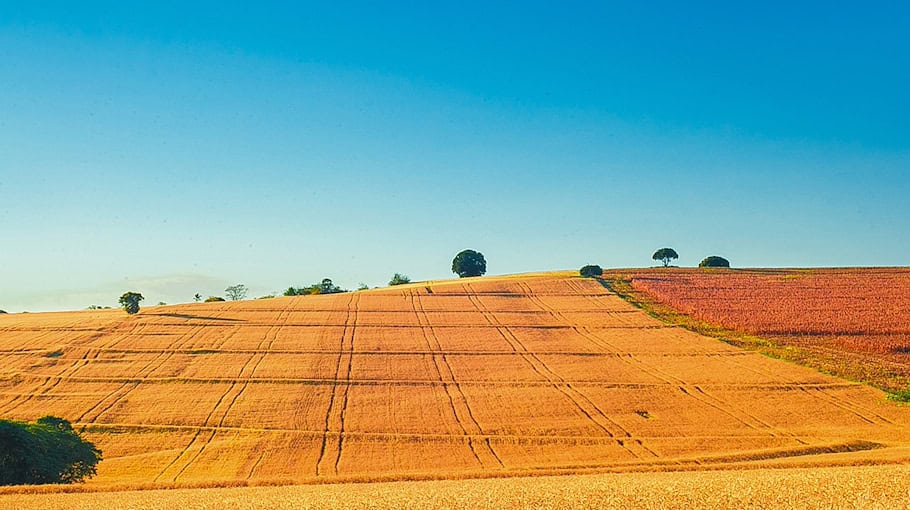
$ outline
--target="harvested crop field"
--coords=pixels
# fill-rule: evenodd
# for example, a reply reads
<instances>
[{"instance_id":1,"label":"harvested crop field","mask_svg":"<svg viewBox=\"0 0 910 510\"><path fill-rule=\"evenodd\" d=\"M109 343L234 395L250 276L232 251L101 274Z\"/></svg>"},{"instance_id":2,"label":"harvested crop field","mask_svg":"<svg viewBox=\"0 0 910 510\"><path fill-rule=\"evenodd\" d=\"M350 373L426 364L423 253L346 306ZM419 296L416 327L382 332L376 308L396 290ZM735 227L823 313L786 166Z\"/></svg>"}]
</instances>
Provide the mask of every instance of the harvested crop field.
<instances>
[{"instance_id":1,"label":"harvested crop field","mask_svg":"<svg viewBox=\"0 0 910 510\"><path fill-rule=\"evenodd\" d=\"M498 509L544 508L549 509L628 509L637 508L690 510L694 508L835 509L887 510L907 508L910 504L910 466L870 466L756 470L605 474L488 479L260 487L134 491L99 494L36 494L7 496L3 502L15 508L66 508L74 510L137 510L141 509L236 510L255 508L284 510L375 509L401 508L434 510L451 508Z\"/></svg>"},{"instance_id":2,"label":"harvested crop field","mask_svg":"<svg viewBox=\"0 0 910 510\"><path fill-rule=\"evenodd\" d=\"M910 388L910 268L850 268L846 269L715 270L668 269L637 272L629 277L633 288L666 305L700 320L758 336L790 349L788 357L806 362L823 370L857 380L866 381L889 391L900 392Z\"/></svg>"},{"instance_id":3,"label":"harvested crop field","mask_svg":"<svg viewBox=\"0 0 910 510\"><path fill-rule=\"evenodd\" d=\"M80 489L105 491L129 488L482 478L530 475L722 470L897 464L910 462L910 409L887 400L881 391L747 351L656 320L592 280L556 273L526 276L466 279L343 294L144 308L137 316L111 310L0 316L0 417L27 421L49 413L69 419L105 452L97 475ZM535 479L512 479L519 487Z\"/></svg>"}]
</instances>

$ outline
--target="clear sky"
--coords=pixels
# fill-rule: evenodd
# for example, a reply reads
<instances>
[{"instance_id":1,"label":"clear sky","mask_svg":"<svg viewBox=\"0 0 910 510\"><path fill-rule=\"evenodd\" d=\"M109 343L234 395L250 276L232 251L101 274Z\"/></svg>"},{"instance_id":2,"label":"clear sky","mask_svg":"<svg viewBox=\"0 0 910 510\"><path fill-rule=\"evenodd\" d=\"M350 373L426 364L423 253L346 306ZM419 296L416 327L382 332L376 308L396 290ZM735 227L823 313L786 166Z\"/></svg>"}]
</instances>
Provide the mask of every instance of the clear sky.
<instances>
[{"instance_id":1,"label":"clear sky","mask_svg":"<svg viewBox=\"0 0 910 510\"><path fill-rule=\"evenodd\" d=\"M607 267L649 266L654 249L671 245L680 255L679 265L696 265L705 255L723 255L735 266L910 265L910 8L906 2L753 2L513 2L328 2L320 5L291 2L9 2L0 2L0 309L37 311L113 304L124 290L143 291L149 303L190 301L194 293L221 295L228 284L245 283L256 296L330 277L344 287L384 285L395 271L419 280L450 277L451 258L464 247L484 252L490 274L573 268L592 262Z\"/></svg>"}]
</instances>

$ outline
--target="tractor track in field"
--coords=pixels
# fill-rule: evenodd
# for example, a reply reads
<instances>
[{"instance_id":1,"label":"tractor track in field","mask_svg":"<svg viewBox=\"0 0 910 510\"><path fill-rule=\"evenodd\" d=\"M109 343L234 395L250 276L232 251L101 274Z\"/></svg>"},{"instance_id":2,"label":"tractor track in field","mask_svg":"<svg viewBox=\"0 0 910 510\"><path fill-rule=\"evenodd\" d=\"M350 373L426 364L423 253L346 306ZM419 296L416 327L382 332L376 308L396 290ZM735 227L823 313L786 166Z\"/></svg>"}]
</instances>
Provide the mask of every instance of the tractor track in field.
<instances>
[{"instance_id":1,"label":"tractor track in field","mask_svg":"<svg viewBox=\"0 0 910 510\"><path fill-rule=\"evenodd\" d=\"M336 382L332 384L332 388L325 416L324 429L318 457L315 466L315 472L316 476L326 475L326 471L322 466L324 460L326 456L332 424L332 418L335 413L336 402L339 398L338 393L338 389L343 383L338 379L343 371L350 375L350 366L342 368L344 358L346 351L345 345L348 341L349 334L351 337L351 342L353 345L353 335L352 310L356 293L353 293L346 304L346 310L344 328L340 339L334 378ZM340 433L337 447L340 455L341 437ZM350 386L350 377L347 382L346 388ZM347 365L350 365L350 357ZM333 469L335 464L333 461Z\"/></svg>"},{"instance_id":2,"label":"tractor track in field","mask_svg":"<svg viewBox=\"0 0 910 510\"><path fill-rule=\"evenodd\" d=\"M156 482L160 481L171 468L176 465L183 457L188 457L188 459L177 472L171 480L175 483L179 477L201 454L206 445L210 443L217 433L217 429L212 429L210 434L204 441L203 445L194 455L190 453L194 446L204 434L202 429L200 428L177 456L172 459L156 476L154 480ZM205 333L205 326L200 324L193 324L190 329L181 336L175 343L180 345L176 348L184 348L193 341L198 336ZM221 395L203 422L203 426L207 426L218 408L232 389L236 386L236 382L232 382L227 391ZM170 352L167 359L173 356L173 352ZM241 375L246 366L245 364L241 371ZM166 360L156 368L157 370Z\"/></svg>"},{"instance_id":3,"label":"tractor track in field","mask_svg":"<svg viewBox=\"0 0 910 510\"><path fill-rule=\"evenodd\" d=\"M250 349L115 349L100 351L104 353L129 354L161 354L194 356L201 355L236 355L251 354L300 355L318 355L337 356L337 350L321 349L284 349L280 350ZM554 355L592 358L596 357L615 358L645 355L656 357L679 358L705 357L712 358L747 357L753 354L748 351L723 351L667 353L663 352L606 352L549 350L545 351L529 351L529 353L537 355ZM448 356L514 356L515 352L511 350L362 350L353 353L359 356L424 356L436 354L444 354ZM42 353L47 351L42 350L12 353L19 355ZM52 374L36 374L29 371L30 375L41 377L58 377ZM560 328L569 331L577 331L575 327ZM108 362L108 359L97 359L88 361ZM59 358L63 360L69 360L74 358Z\"/></svg>"},{"instance_id":4,"label":"tractor track in field","mask_svg":"<svg viewBox=\"0 0 910 510\"><path fill-rule=\"evenodd\" d=\"M578 445L616 445L616 439L601 434L591 435L555 435L509 434L496 433L482 434L399 432L349 432L344 436L362 441L370 441L394 443L403 441L466 445L468 438L478 442L489 441L494 444ZM324 434L323 430L307 430L287 428L273 428L205 425L188 425L125 423L112 422L110 423L74 423L74 425L85 426L87 432L100 431L131 431L135 433L166 431L241 433L296 435L319 439ZM633 435L630 439L671 441L684 439L713 440L722 440L730 438L724 435L683 435ZM767 434L758 432L751 434L739 434L736 438L765 439L770 438Z\"/></svg>"},{"instance_id":5,"label":"tractor track in field","mask_svg":"<svg viewBox=\"0 0 910 510\"><path fill-rule=\"evenodd\" d=\"M352 386L441 386L450 382L441 382L438 378L426 379L358 379L350 380L339 378L277 378L271 377L251 378L197 378L175 377L149 378L125 377L67 377L34 375L22 373L17 378L46 380L59 379L66 381L95 383L150 384L197 384L201 385L218 384L271 384L317 386L329 386L348 382ZM799 391L803 389L812 389L821 390L863 387L861 383L847 382L830 383L700 383L699 385L706 388L732 390L760 390ZM608 381L592 379L561 379L562 384L593 386L605 388L643 389L665 387L675 387L679 384L665 380L661 383ZM553 382L545 379L544 375L540 374L540 380L532 380L460 379L457 384L464 386L544 387L552 386ZM22 393L18 396L37 396L33 393Z\"/></svg>"},{"instance_id":6,"label":"tractor track in field","mask_svg":"<svg viewBox=\"0 0 910 510\"><path fill-rule=\"evenodd\" d=\"M850 385L827 387L826 386L804 385L799 385L798 389L802 392L826 403L842 409L855 416L862 421L866 423L873 424L880 423L905 429L907 428L873 411L842 397L835 397L827 393L827 390L839 388L862 386L860 383L854 383ZM736 363L741 367L752 372L769 378L773 375L763 370L758 369L743 363Z\"/></svg>"},{"instance_id":7,"label":"tractor track in field","mask_svg":"<svg viewBox=\"0 0 910 510\"><path fill-rule=\"evenodd\" d=\"M91 419L91 422L96 422L106 413L112 409L148 378L152 374L165 365L173 356L173 352L162 350L160 354L151 360L138 371L139 377L139 381L126 382L120 387L111 392L88 410L78 417L76 421L83 421L86 415L99 406L108 398L115 397ZM204 328L198 326L194 326L177 340L181 345L185 345L204 332ZM136 325L127 336L134 334L141 328ZM110 348L124 339L119 339L112 343Z\"/></svg>"},{"instance_id":8,"label":"tractor track in field","mask_svg":"<svg viewBox=\"0 0 910 510\"><path fill-rule=\"evenodd\" d=\"M41 397L49 394L63 381L72 376L80 369L88 365L92 359L97 360L104 348L84 346L84 354L69 366L63 370L55 377L48 377L39 388L40 392L28 394L25 398L6 403L0 410L0 414L8 414L36 397ZM118 329L121 329L125 321L118 321L104 328L86 329L94 333L89 338L82 339L82 343L88 343L94 340L108 336L114 336ZM139 326L138 321L130 321L130 331L135 331Z\"/></svg>"},{"instance_id":9,"label":"tractor track in field","mask_svg":"<svg viewBox=\"0 0 910 510\"><path fill-rule=\"evenodd\" d=\"M343 451L343 446L346 430L346 415L348 408L349 398L351 386L351 377L355 345L355 341L358 313L358 307L360 295L355 293L351 305L353 315L350 321L350 339L349 343L350 347L347 353L347 357L345 381L343 388L342 403L339 415L339 424L338 441L336 449L336 455L333 464L334 474L338 475L338 470Z\"/></svg>"},{"instance_id":10,"label":"tractor track in field","mask_svg":"<svg viewBox=\"0 0 910 510\"><path fill-rule=\"evenodd\" d=\"M796 435L779 429L754 416L750 413L732 408L727 402L707 394L701 387L710 386L705 384L693 384L688 381L679 378L647 363L636 357L620 358L631 367L675 387L683 394L734 419L749 429L765 432L770 435L776 437L787 436L801 444L807 443ZM614 348L607 342L599 338L587 328L582 326L577 330L591 341L605 348L610 349Z\"/></svg>"},{"instance_id":11,"label":"tractor track in field","mask_svg":"<svg viewBox=\"0 0 910 510\"><path fill-rule=\"evenodd\" d=\"M173 478L173 482L177 482L179 477L201 456L209 446L217 435L217 431L223 427L226 419L234 405L248 388L250 380L266 356L269 349L273 344L281 326L273 326L266 333L257 346L257 353L250 356L238 372L238 380L231 384L215 405L203 424L207 424L217 414L221 414L217 424L210 435L206 438L195 454L191 456ZM286 321L290 313L290 303L285 310L279 313L279 322L283 316ZM222 411L217 412L222 402L227 402ZM193 441L187 446L187 450L192 447ZM194 441L200 438L198 434L194 437ZM246 374L246 378L242 377Z\"/></svg>"},{"instance_id":12,"label":"tractor track in field","mask_svg":"<svg viewBox=\"0 0 910 510\"><path fill-rule=\"evenodd\" d=\"M448 400L455 420L466 436L472 433L483 435L483 429L475 417L466 396L454 374L445 354L438 355L442 361L441 367L436 354L430 354L438 376ZM412 292L409 292L411 302L419 321L427 327L423 331L424 338L430 351L441 351L441 345L426 314L425 309L419 297ZM484 457L491 457L499 467L503 467L503 462L488 440L482 441ZM475 459L482 468L487 467L473 441L469 437L468 445ZM456 400L463 408L471 428L471 433L459 413ZM454 389L454 396L450 390L450 384Z\"/></svg>"},{"instance_id":13,"label":"tractor track in field","mask_svg":"<svg viewBox=\"0 0 910 510\"><path fill-rule=\"evenodd\" d=\"M78 359L68 367L61 371L59 377L47 377L36 390L37 392L30 393L21 398L16 398L4 405L0 410L0 415L6 415L14 411L23 405L35 398L39 398L48 394L52 391L63 381L67 374L74 374L81 368L87 365L89 358L94 352L95 358L99 354L91 349L87 349L84 353L82 357Z\"/></svg>"},{"instance_id":14,"label":"tractor track in field","mask_svg":"<svg viewBox=\"0 0 910 510\"><path fill-rule=\"evenodd\" d=\"M643 361L639 357L631 356L627 358L619 358L630 366L671 385L675 385L682 393L732 418L748 428L758 431L764 431L775 437L787 437L802 445L809 444L797 435L778 428L746 411L734 407L729 403L706 392L703 388L704 384L694 385ZM575 326L576 330L594 344L610 350L616 350L615 346L610 345L585 326Z\"/></svg>"},{"instance_id":15,"label":"tractor track in field","mask_svg":"<svg viewBox=\"0 0 910 510\"><path fill-rule=\"evenodd\" d=\"M551 382L554 378L564 385L567 391L571 391L576 397L568 396L581 408L578 402L579 398L588 404L602 419L607 425L601 425L610 435L631 439L632 435L628 430L608 417L599 406L584 393L547 366L537 355L531 355L551 375L547 377ZM526 283L520 281L519 286L525 291L529 300L557 320L571 324L569 320L557 310L543 302ZM640 448L648 455L658 458L658 454L639 441L635 441L636 450ZM640 453L620 442L633 455L640 458ZM522 348L527 350L515 335L509 332L512 337ZM589 415L589 419L595 420L593 415Z\"/></svg>"},{"instance_id":16,"label":"tractor track in field","mask_svg":"<svg viewBox=\"0 0 910 510\"><path fill-rule=\"evenodd\" d=\"M496 325L502 337L525 361L532 369L536 373L548 382L554 388L569 400L582 415L586 417L589 422L613 439L633 457L640 459L643 455L636 450L642 449L650 456L656 457L657 454L643 445L639 449L637 443L629 444L627 431L604 414L593 402L570 385L559 381L564 381L561 376L552 371L538 356L530 355L525 345L514 334L509 327L500 323L493 312L487 309L477 293L473 291L469 284L465 284L466 293L471 294L470 300L478 310L491 325ZM587 409L583 402L587 403Z\"/></svg>"}]
</instances>

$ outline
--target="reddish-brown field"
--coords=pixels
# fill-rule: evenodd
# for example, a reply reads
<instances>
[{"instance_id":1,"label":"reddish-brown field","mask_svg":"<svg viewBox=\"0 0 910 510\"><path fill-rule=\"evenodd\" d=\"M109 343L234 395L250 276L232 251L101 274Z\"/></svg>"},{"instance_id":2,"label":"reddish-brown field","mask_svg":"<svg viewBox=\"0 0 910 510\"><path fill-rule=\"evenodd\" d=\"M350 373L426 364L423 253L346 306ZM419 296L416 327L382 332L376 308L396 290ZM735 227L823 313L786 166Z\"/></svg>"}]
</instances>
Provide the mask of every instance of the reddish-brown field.
<instances>
[{"instance_id":1,"label":"reddish-brown field","mask_svg":"<svg viewBox=\"0 0 910 510\"><path fill-rule=\"evenodd\" d=\"M820 362L826 370L869 382L893 391L900 391L910 386L910 269L901 268L766 270L654 270L634 273L631 286L664 304L701 320L769 339L779 344L806 351Z\"/></svg>"},{"instance_id":2,"label":"reddish-brown field","mask_svg":"<svg viewBox=\"0 0 910 510\"><path fill-rule=\"evenodd\" d=\"M878 390L738 348L652 318L593 280L554 273L427 283L345 294L145 308L133 317L116 310L0 316L0 417L26 421L51 413L69 419L105 452L96 477L80 488L89 491L153 488L520 477L531 475L727 470L755 473L768 469L910 463L910 412ZM39 507L128 502L110 491L89 499L67 494L20 495L33 487L0 490L0 506ZM586 488L608 489L609 483L565 479L580 507L587 503ZM536 487L528 478L508 478L494 487ZM431 485L412 485L414 499ZM341 498L337 505L354 506L363 503Z\"/></svg>"}]
</instances>

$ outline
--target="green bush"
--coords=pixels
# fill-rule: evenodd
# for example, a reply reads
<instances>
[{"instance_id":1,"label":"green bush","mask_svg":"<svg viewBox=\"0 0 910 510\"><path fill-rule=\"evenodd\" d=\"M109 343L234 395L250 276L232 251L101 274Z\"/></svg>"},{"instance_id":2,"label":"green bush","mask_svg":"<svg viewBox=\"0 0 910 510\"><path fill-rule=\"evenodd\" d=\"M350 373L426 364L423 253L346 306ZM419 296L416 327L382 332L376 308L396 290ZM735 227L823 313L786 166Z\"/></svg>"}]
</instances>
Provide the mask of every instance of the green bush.
<instances>
[{"instance_id":1,"label":"green bush","mask_svg":"<svg viewBox=\"0 0 910 510\"><path fill-rule=\"evenodd\" d=\"M709 256L704 259L699 263L699 267L720 267L729 268L730 264L728 260L722 257L718 256Z\"/></svg>"},{"instance_id":2,"label":"green bush","mask_svg":"<svg viewBox=\"0 0 910 510\"><path fill-rule=\"evenodd\" d=\"M34 423L0 420L0 485L64 483L82 482L85 478L95 476L97 463L102 459L102 452L90 442L80 437L66 420L51 416L46 416L39 419Z\"/></svg>"},{"instance_id":3,"label":"green bush","mask_svg":"<svg viewBox=\"0 0 910 510\"><path fill-rule=\"evenodd\" d=\"M406 275L401 274L399 273L395 273L389 282L389 286L393 286L397 285L406 284L411 282L410 278Z\"/></svg>"},{"instance_id":4,"label":"green bush","mask_svg":"<svg viewBox=\"0 0 910 510\"><path fill-rule=\"evenodd\" d=\"M226 300L222 297L215 296L211 296L207 298L206 297L205 302L223 302Z\"/></svg>"},{"instance_id":5,"label":"green bush","mask_svg":"<svg viewBox=\"0 0 910 510\"><path fill-rule=\"evenodd\" d=\"M603 275L603 269L598 265L585 265L579 270L579 274L583 277L597 277Z\"/></svg>"}]
</instances>

